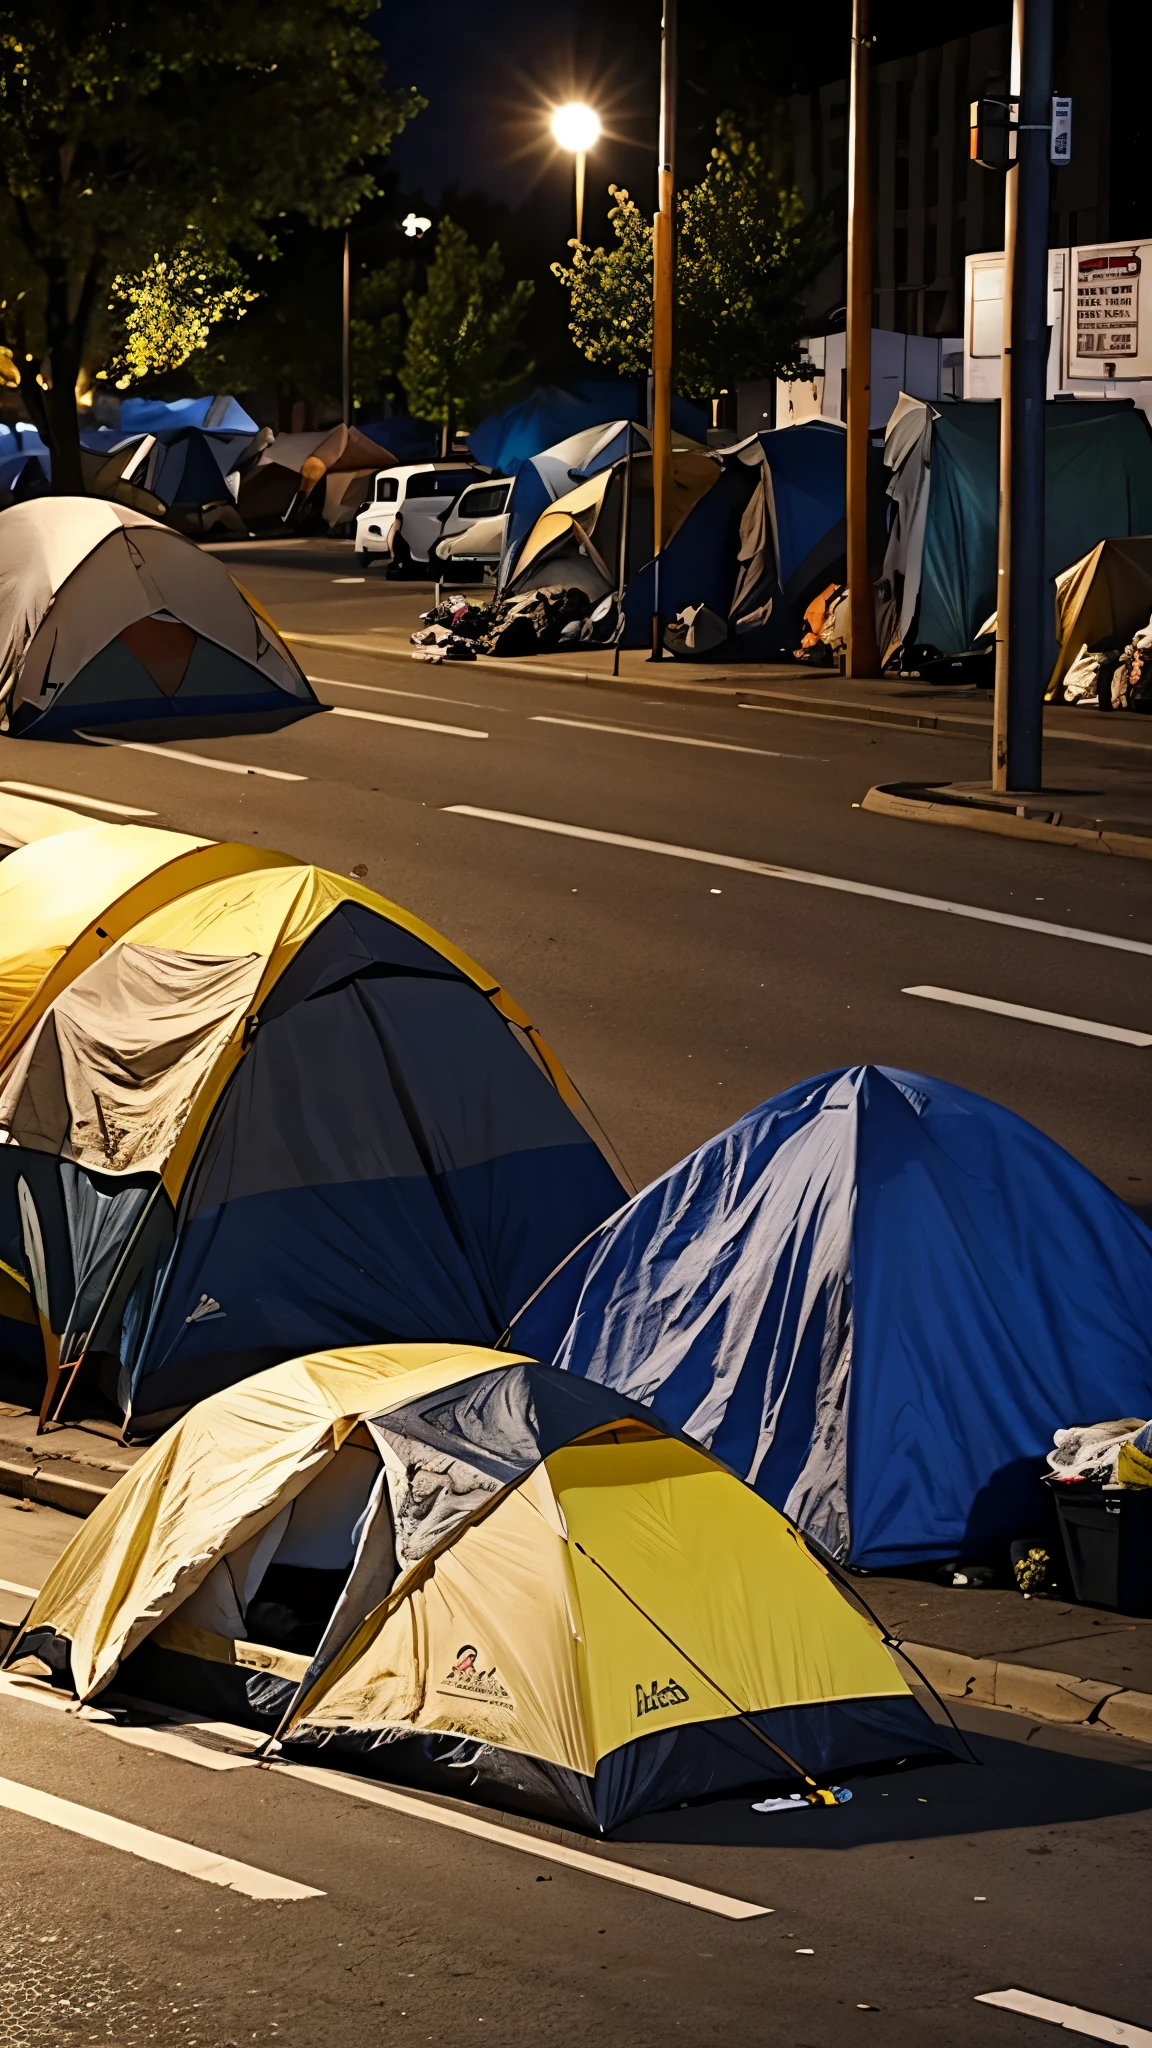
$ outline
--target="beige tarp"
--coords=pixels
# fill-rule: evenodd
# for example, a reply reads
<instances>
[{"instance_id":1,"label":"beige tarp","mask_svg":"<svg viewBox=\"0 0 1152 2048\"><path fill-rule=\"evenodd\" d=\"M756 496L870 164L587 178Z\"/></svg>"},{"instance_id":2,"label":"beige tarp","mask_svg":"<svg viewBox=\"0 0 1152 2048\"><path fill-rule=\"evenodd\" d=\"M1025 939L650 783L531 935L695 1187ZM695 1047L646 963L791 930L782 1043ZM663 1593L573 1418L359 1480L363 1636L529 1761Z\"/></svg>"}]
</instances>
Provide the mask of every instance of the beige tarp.
<instances>
[{"instance_id":1,"label":"beige tarp","mask_svg":"<svg viewBox=\"0 0 1152 2048\"><path fill-rule=\"evenodd\" d=\"M58 997L0 1082L0 1122L16 1144L62 1156L106 1174L163 1170L197 1093L251 1003L264 962L256 953L232 957L195 955L124 942L102 957Z\"/></svg>"},{"instance_id":2,"label":"beige tarp","mask_svg":"<svg viewBox=\"0 0 1152 2048\"><path fill-rule=\"evenodd\" d=\"M301 462L300 473L305 494L309 494L322 477L333 474L367 471L374 472L396 465L396 457L389 451L354 428L340 424Z\"/></svg>"},{"instance_id":3,"label":"beige tarp","mask_svg":"<svg viewBox=\"0 0 1152 2048\"><path fill-rule=\"evenodd\" d=\"M1093 651L1126 643L1152 616L1152 535L1106 539L1056 579L1057 632L1061 647L1047 691L1048 700L1059 697L1064 677L1084 646Z\"/></svg>"}]
</instances>

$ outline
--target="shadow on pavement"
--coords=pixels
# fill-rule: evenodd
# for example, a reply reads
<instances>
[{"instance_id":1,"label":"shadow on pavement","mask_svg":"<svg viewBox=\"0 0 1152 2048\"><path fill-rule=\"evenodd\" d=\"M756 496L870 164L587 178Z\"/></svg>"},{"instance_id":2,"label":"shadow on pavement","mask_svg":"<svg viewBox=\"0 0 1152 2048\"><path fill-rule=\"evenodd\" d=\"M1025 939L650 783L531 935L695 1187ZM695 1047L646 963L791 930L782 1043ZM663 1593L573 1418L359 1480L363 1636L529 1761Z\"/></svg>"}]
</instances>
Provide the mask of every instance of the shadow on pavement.
<instances>
[{"instance_id":1,"label":"shadow on pavement","mask_svg":"<svg viewBox=\"0 0 1152 2048\"><path fill-rule=\"evenodd\" d=\"M1040 1829L1152 1809L1152 1756L1141 1748L1144 1769L1026 1745L1020 1741L968 1733L978 1764L949 1763L911 1768L851 1780L852 1800L848 1805L763 1815L752 1812L749 1799L725 1801L646 1817L613 1833L612 1842L834 1849L1017 1829Z\"/></svg>"}]
</instances>

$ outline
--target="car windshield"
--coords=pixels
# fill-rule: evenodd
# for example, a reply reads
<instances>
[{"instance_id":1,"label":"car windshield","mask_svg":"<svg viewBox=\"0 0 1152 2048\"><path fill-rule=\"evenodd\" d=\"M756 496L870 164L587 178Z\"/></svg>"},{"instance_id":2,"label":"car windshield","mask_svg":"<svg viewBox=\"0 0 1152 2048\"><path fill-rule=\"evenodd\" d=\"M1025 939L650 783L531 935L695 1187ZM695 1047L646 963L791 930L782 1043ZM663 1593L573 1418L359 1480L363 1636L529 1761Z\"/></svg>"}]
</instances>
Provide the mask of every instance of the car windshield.
<instances>
[{"instance_id":1,"label":"car windshield","mask_svg":"<svg viewBox=\"0 0 1152 2048\"><path fill-rule=\"evenodd\" d=\"M384 477L377 480L375 492L375 503L388 503L397 501L398 491L398 483L394 477Z\"/></svg>"},{"instance_id":2,"label":"car windshield","mask_svg":"<svg viewBox=\"0 0 1152 2048\"><path fill-rule=\"evenodd\" d=\"M436 472L431 471L418 473L409 478L405 494L406 498L427 497L456 497L468 483L475 479L475 472L459 470Z\"/></svg>"}]
</instances>

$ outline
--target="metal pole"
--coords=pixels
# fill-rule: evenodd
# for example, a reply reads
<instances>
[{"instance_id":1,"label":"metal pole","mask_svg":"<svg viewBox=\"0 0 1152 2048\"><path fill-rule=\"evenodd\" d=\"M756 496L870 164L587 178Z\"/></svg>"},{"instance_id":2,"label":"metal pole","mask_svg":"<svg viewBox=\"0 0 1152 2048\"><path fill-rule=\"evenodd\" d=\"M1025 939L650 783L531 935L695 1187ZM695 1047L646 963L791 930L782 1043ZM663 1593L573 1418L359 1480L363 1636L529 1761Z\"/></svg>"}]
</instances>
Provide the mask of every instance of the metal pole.
<instances>
[{"instance_id":1,"label":"metal pole","mask_svg":"<svg viewBox=\"0 0 1152 2048\"><path fill-rule=\"evenodd\" d=\"M344 239L342 293L342 417L345 425L350 427L352 410L351 374L350 307L350 232L346 229Z\"/></svg>"},{"instance_id":2,"label":"metal pole","mask_svg":"<svg viewBox=\"0 0 1152 2048\"><path fill-rule=\"evenodd\" d=\"M848 610L847 674L861 679L878 675L880 663L868 541L868 461L869 449L872 295L872 229L871 225L869 0L854 0L850 92L846 350L847 362L846 495Z\"/></svg>"},{"instance_id":3,"label":"metal pole","mask_svg":"<svg viewBox=\"0 0 1152 2048\"><path fill-rule=\"evenodd\" d=\"M586 151L580 150L575 153L575 201L576 223L576 240L579 245L583 243L583 226L586 162Z\"/></svg>"},{"instance_id":4,"label":"metal pole","mask_svg":"<svg viewBox=\"0 0 1152 2048\"><path fill-rule=\"evenodd\" d=\"M653 249L653 385L652 453L655 588L651 660L664 659L660 588L661 557L671 522L672 496L671 397L673 312L675 102L676 90L676 0L664 0L662 13L657 208L654 218Z\"/></svg>"},{"instance_id":5,"label":"metal pole","mask_svg":"<svg viewBox=\"0 0 1152 2048\"><path fill-rule=\"evenodd\" d=\"M1044 574L1045 532L1045 413L1048 351L1047 306L1050 99L1053 43L1053 0L1014 0L1012 97L1020 103L1015 158L1006 178L1004 328L1001 416L996 668L994 697L992 787L997 792L1036 790L1042 783L1043 698L1051 630L1051 600Z\"/></svg>"},{"instance_id":6,"label":"metal pole","mask_svg":"<svg viewBox=\"0 0 1152 2048\"><path fill-rule=\"evenodd\" d=\"M621 527L618 560L618 606L617 637L614 649L613 676L619 676L620 649L623 627L623 614L624 600L627 584L629 536L631 512L634 433L633 422L629 420L627 427L626 451L622 498Z\"/></svg>"}]
</instances>

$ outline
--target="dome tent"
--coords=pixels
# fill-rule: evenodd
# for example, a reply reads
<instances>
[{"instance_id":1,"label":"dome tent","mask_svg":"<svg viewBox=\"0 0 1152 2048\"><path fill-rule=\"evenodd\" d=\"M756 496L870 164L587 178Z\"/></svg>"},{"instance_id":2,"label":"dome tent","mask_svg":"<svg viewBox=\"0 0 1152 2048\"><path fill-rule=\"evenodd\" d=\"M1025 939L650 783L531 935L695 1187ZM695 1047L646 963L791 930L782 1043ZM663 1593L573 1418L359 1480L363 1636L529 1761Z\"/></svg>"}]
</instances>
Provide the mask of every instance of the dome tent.
<instances>
[{"instance_id":1,"label":"dome tent","mask_svg":"<svg viewBox=\"0 0 1152 2048\"><path fill-rule=\"evenodd\" d=\"M351 881L293 863L216 877L104 932L97 955L42 1011L0 1072L0 1258L35 1300L48 1370L47 1415L83 1363L141 1434L152 1433L208 1393L316 1344L434 1337L447 1327L464 1342L493 1342L523 1297L623 1198L620 1180L578 1119L579 1099L558 1062L494 979L418 920Z\"/></svg>"},{"instance_id":2,"label":"dome tent","mask_svg":"<svg viewBox=\"0 0 1152 2048\"><path fill-rule=\"evenodd\" d=\"M716 1461L613 1392L506 1354L442 1343L326 1352L284 1364L209 1399L165 1435L97 1508L49 1574L9 1658L37 1657L88 1701L118 1678L127 1693L265 1727L289 1762L333 1750L386 1777L481 1799L600 1833L657 1809L796 1779L814 1795L830 1774L920 1755L955 1755L953 1741L918 1706L874 1627L855 1611L785 1521Z\"/></svg>"},{"instance_id":3,"label":"dome tent","mask_svg":"<svg viewBox=\"0 0 1152 2048\"><path fill-rule=\"evenodd\" d=\"M760 1106L654 1183L587 1240L512 1323L510 1342L650 1406L664 1422L705 1443L837 1560L869 1570L990 1553L1045 1520L1040 1476L1056 1427L1103 1417L1152 1414L1152 1235L1121 1200L1043 1134L998 1105L939 1080L866 1065L811 1079Z\"/></svg>"},{"instance_id":4,"label":"dome tent","mask_svg":"<svg viewBox=\"0 0 1152 2048\"><path fill-rule=\"evenodd\" d=\"M310 685L269 619L213 556L129 507L97 499L53 497L0 512L0 706L6 705L10 735L54 739L112 726L141 738L274 727L319 709Z\"/></svg>"}]
</instances>

